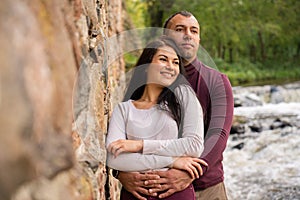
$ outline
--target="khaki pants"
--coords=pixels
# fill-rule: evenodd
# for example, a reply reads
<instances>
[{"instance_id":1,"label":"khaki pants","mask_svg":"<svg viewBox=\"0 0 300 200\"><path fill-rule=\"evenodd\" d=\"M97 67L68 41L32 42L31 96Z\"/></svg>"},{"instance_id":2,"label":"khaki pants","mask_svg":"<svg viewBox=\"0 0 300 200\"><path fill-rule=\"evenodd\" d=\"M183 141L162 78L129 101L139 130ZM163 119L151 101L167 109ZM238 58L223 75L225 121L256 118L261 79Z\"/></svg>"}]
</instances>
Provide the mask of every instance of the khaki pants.
<instances>
[{"instance_id":1,"label":"khaki pants","mask_svg":"<svg viewBox=\"0 0 300 200\"><path fill-rule=\"evenodd\" d=\"M196 200L226 200L228 199L226 194L225 185L224 187L224 182L222 182L218 184L210 187L203 190L196 191Z\"/></svg>"}]
</instances>

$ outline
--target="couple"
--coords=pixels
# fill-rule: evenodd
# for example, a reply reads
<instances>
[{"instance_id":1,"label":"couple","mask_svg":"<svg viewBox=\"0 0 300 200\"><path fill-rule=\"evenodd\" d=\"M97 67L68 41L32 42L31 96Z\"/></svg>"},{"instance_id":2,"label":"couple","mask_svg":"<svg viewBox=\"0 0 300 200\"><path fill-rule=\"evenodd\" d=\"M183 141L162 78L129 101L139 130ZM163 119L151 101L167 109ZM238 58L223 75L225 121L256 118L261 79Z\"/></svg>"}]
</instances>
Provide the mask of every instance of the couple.
<instances>
[{"instance_id":1,"label":"couple","mask_svg":"<svg viewBox=\"0 0 300 200\"><path fill-rule=\"evenodd\" d=\"M179 49L167 38L162 38L149 44L144 50L136 66L134 74L123 102L116 107L111 118L107 139L108 157L107 163L109 167L119 170L116 176L122 184L121 199L145 199L151 196L168 199L195 199L195 190L197 199L227 199L223 181L224 177L222 162L222 154L225 148L231 125L233 113L233 100L231 87L228 78L219 72L204 65L197 58L197 53L200 41L200 28L197 20L190 12L182 11L171 16L165 23L165 35L174 40ZM151 173L143 172L150 169L155 169ZM181 72L189 83L182 77ZM140 172L128 172L130 171L142 171ZM193 92L188 85L192 86ZM138 82L134 82L136 77Z\"/></svg>"}]
</instances>

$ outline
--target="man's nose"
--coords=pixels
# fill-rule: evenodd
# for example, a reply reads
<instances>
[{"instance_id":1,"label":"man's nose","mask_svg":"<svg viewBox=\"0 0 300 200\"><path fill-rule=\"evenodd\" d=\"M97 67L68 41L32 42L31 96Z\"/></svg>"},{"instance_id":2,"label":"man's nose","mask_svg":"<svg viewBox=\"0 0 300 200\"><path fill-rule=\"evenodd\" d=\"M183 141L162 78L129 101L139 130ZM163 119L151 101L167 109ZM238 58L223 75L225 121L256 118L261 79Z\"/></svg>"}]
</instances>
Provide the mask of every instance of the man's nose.
<instances>
[{"instance_id":1,"label":"man's nose","mask_svg":"<svg viewBox=\"0 0 300 200\"><path fill-rule=\"evenodd\" d=\"M188 28L186 31L185 29L184 39L191 39L192 38L192 34L190 30Z\"/></svg>"}]
</instances>

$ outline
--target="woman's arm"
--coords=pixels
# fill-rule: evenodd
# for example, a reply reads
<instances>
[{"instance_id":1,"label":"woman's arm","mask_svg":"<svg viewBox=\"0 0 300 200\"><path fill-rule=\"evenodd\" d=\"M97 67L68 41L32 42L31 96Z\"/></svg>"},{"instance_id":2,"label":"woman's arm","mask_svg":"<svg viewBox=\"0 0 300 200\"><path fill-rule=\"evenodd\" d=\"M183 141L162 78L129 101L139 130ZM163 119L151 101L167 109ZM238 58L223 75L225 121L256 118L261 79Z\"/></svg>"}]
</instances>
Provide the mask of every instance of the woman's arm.
<instances>
[{"instance_id":1,"label":"woman's arm","mask_svg":"<svg viewBox=\"0 0 300 200\"><path fill-rule=\"evenodd\" d=\"M146 155L139 153L122 153L116 157L109 150L107 153L107 165L112 168L122 171L143 171L151 169L158 169L163 168L169 166L174 162L171 156ZM126 140L126 110L126 106L118 104L114 110L111 117L109 125L108 132L106 139L106 148L109 149L110 144L116 141L121 140Z\"/></svg>"},{"instance_id":2,"label":"woman's arm","mask_svg":"<svg viewBox=\"0 0 300 200\"><path fill-rule=\"evenodd\" d=\"M175 94L179 100L182 109L181 114L182 117L180 130L182 134L182 138L169 140L144 140L143 149L143 154L152 154L164 156L185 156L200 157L201 154L204 148L204 136L203 113L202 108L193 90L190 86L186 85L181 85L175 89Z\"/></svg>"},{"instance_id":3,"label":"woman's arm","mask_svg":"<svg viewBox=\"0 0 300 200\"><path fill-rule=\"evenodd\" d=\"M140 153L122 153L116 157L111 153L107 152L107 166L114 169L122 171L130 172L137 171L145 171L159 169L167 167L172 165L173 161L172 157L159 156L155 155L144 155Z\"/></svg>"}]
</instances>

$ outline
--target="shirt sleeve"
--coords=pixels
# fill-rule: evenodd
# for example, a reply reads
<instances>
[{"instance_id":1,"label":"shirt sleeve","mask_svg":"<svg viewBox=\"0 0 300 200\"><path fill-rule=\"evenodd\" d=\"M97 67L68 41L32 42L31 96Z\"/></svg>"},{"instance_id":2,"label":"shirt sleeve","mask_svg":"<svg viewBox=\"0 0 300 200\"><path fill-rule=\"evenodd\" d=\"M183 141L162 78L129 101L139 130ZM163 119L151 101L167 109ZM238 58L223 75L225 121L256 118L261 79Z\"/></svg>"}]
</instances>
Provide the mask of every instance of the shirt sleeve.
<instances>
[{"instance_id":1,"label":"shirt sleeve","mask_svg":"<svg viewBox=\"0 0 300 200\"><path fill-rule=\"evenodd\" d=\"M119 155L115 158L110 152L107 152L107 166L117 170L124 171L143 171L151 169L158 169L162 168L167 167L172 164L173 160L172 157L153 155L144 155L140 153L123 153ZM114 110L111 117L109 125L108 132L106 139L106 148L113 142L120 139L126 139L126 109L119 104Z\"/></svg>"},{"instance_id":2,"label":"shirt sleeve","mask_svg":"<svg viewBox=\"0 0 300 200\"><path fill-rule=\"evenodd\" d=\"M210 87L211 107L211 116L210 121L205 139L204 146L204 150L200 158L201 158L207 162L209 167L215 166L219 162L223 159L222 154L225 150L231 127L233 116L233 112L234 106L233 99L232 88L227 76L222 73L215 81L213 84L213 87ZM202 166L204 174L207 170L207 166Z\"/></svg>"},{"instance_id":3,"label":"shirt sleeve","mask_svg":"<svg viewBox=\"0 0 300 200\"><path fill-rule=\"evenodd\" d=\"M175 89L175 93L181 105L181 118L182 118L179 131L182 131L182 138L178 138L169 140L144 140L143 154L152 154L164 156L175 156L173 157L185 156L200 157L200 156L204 148L203 140L204 142L204 135L203 114L201 106L193 90L190 86L186 85L181 85Z\"/></svg>"},{"instance_id":4,"label":"shirt sleeve","mask_svg":"<svg viewBox=\"0 0 300 200\"><path fill-rule=\"evenodd\" d=\"M159 169L165 168L169 166L173 163L173 161L172 157L161 156L153 155L144 155L140 153L122 153L120 154L116 157L112 154L108 152L107 155L107 166L114 169L122 171L130 172L137 171L143 171Z\"/></svg>"},{"instance_id":5,"label":"shirt sleeve","mask_svg":"<svg viewBox=\"0 0 300 200\"><path fill-rule=\"evenodd\" d=\"M117 140L122 139L126 139L126 128L125 123L126 117L124 111L122 108L121 104L118 104L113 111L109 124L108 131L108 133L106 137L106 149L109 145L109 144Z\"/></svg>"}]
</instances>

